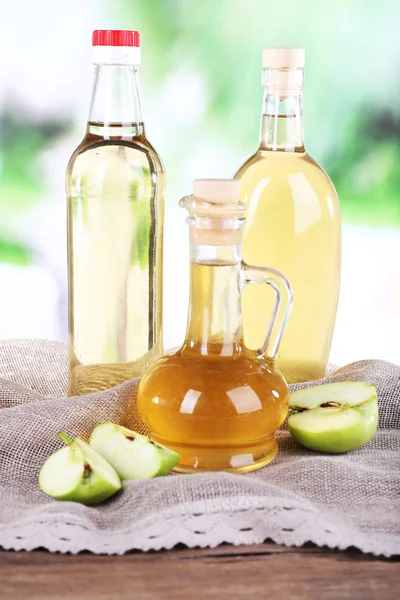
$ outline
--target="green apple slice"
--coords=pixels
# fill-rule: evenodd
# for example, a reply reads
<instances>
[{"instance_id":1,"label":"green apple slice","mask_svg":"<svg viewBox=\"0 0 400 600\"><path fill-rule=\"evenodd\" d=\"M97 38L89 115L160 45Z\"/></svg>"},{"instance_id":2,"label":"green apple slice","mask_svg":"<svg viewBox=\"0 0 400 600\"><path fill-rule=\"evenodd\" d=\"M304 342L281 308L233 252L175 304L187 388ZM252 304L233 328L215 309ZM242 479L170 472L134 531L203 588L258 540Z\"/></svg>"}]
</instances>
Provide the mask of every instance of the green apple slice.
<instances>
[{"instance_id":1,"label":"green apple slice","mask_svg":"<svg viewBox=\"0 0 400 600\"><path fill-rule=\"evenodd\" d=\"M121 481L113 467L98 453L80 438L71 439L65 433L59 433L60 437L67 443L67 447L58 450L47 459L43 465L39 474L39 486L44 493L56 499L78 502L89 505L101 502L108 498L121 489Z\"/></svg>"},{"instance_id":2,"label":"green apple slice","mask_svg":"<svg viewBox=\"0 0 400 600\"><path fill-rule=\"evenodd\" d=\"M114 467L121 479L125 480L136 479L147 479L167 474L176 465L180 458L178 454L171 450L152 441L147 437L124 427L110 422L106 422L97 426L93 431L90 438L90 446L98 452Z\"/></svg>"},{"instance_id":3,"label":"green apple slice","mask_svg":"<svg viewBox=\"0 0 400 600\"><path fill-rule=\"evenodd\" d=\"M302 389L292 393L289 400L290 413L288 424L289 431L298 443L310 449L322 452L333 453L342 453L356 449L366 444L375 435L378 424L378 406L376 389L373 385L363 382L339 382Z\"/></svg>"},{"instance_id":4,"label":"green apple slice","mask_svg":"<svg viewBox=\"0 0 400 600\"><path fill-rule=\"evenodd\" d=\"M131 470L129 479L144 479L151 478L168 474L178 462L180 458L180 455L166 447L150 440L148 444L144 446L138 451L135 462L135 468Z\"/></svg>"}]
</instances>

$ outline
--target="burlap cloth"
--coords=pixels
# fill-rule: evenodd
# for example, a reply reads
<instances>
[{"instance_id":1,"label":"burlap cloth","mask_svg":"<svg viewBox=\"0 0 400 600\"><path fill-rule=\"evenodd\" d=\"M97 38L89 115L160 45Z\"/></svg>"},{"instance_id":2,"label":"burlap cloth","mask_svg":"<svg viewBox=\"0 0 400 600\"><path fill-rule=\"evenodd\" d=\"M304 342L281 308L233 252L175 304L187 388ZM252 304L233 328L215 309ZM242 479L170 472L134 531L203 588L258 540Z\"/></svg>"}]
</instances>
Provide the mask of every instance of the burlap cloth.
<instances>
[{"instance_id":1,"label":"burlap cloth","mask_svg":"<svg viewBox=\"0 0 400 600\"><path fill-rule=\"evenodd\" d=\"M383 361L362 361L340 369L329 377L328 381L363 380L377 385L380 408L380 431L367 446L347 454L333 456L315 453L298 447L285 429L279 433L279 454L272 464L249 475L215 474L175 475L144 481L132 481L124 484L124 491L112 500L96 507L52 500L39 491L37 480L39 469L46 457L63 444L55 435L60 428L72 435L86 436L97 423L109 419L122 423L125 407L137 390L137 381L129 382L109 391L81 397L66 398L66 346L60 342L11 340L0 343L0 545L7 549L26 550L42 547L52 551L75 553L84 550L100 553L121 554L132 549L144 550L170 548L179 543L189 546L215 546L223 542L238 544L260 543L268 538L278 543L297 546L308 542L343 549L353 545L363 551L388 556L400 553L400 367ZM135 423L126 423L135 429Z\"/></svg>"}]
</instances>

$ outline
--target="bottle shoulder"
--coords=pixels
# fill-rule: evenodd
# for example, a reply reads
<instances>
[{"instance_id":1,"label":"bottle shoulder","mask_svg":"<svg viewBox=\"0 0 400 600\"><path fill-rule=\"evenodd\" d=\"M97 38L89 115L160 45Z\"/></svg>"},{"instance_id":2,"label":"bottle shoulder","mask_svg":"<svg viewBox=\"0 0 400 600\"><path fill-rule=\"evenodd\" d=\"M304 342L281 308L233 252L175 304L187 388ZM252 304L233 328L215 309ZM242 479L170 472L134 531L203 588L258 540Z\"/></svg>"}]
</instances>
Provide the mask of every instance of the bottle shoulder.
<instances>
[{"instance_id":1,"label":"bottle shoulder","mask_svg":"<svg viewBox=\"0 0 400 600\"><path fill-rule=\"evenodd\" d=\"M165 183L165 173L162 161L157 152L144 135L133 137L129 139L105 139L99 136L87 134L72 154L67 167L66 178L67 191L72 187L78 194L81 187L88 189L94 187L98 189L100 181L115 182L119 186L124 182L133 185L135 181L141 182L146 186L151 184L155 177L157 182L163 187Z\"/></svg>"},{"instance_id":2,"label":"bottle shoulder","mask_svg":"<svg viewBox=\"0 0 400 600\"><path fill-rule=\"evenodd\" d=\"M145 142L148 149L153 159L157 164L159 168L160 173L163 173L165 176L165 169L164 164L159 154L155 148L148 139L149 138L145 137Z\"/></svg>"},{"instance_id":3,"label":"bottle shoulder","mask_svg":"<svg viewBox=\"0 0 400 600\"><path fill-rule=\"evenodd\" d=\"M73 153L68 164L66 174L66 190L68 196L84 195L106 195L115 194L116 189L121 194L146 196L155 194L163 197L165 189L165 172L160 157L144 135L123 139L107 139L87 133L84 138Z\"/></svg>"},{"instance_id":4,"label":"bottle shoulder","mask_svg":"<svg viewBox=\"0 0 400 600\"><path fill-rule=\"evenodd\" d=\"M271 151L259 149L239 168L234 178L242 180L244 186L251 185L256 185L258 181L267 178L277 181L291 183L295 178L299 179L299 175L308 180L312 185L323 186L330 191L332 196L337 197L337 194L334 185L326 172L317 161L306 152L291 152Z\"/></svg>"},{"instance_id":5,"label":"bottle shoulder","mask_svg":"<svg viewBox=\"0 0 400 600\"><path fill-rule=\"evenodd\" d=\"M141 154L150 162L155 163L160 171L164 172L164 167L161 159L154 147L148 140L145 135L136 136L129 139L106 139L96 136L87 133L84 138L71 155L68 166L73 168L79 159L84 160L88 157L98 157L99 162L112 156L117 154L120 158L124 157L128 159L135 154Z\"/></svg>"}]
</instances>

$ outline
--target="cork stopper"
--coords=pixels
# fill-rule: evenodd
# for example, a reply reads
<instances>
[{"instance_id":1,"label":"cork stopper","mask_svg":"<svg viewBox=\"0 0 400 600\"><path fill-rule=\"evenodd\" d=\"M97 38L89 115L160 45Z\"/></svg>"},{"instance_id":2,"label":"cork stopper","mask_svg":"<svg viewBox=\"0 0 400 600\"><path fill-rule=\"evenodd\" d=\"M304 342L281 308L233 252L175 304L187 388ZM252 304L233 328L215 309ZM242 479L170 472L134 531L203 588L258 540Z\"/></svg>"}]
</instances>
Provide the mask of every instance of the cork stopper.
<instances>
[{"instance_id":1,"label":"cork stopper","mask_svg":"<svg viewBox=\"0 0 400 600\"><path fill-rule=\"evenodd\" d=\"M263 49L262 58L262 64L263 68L279 69L288 68L304 68L305 64L305 50L301 48L267 48Z\"/></svg>"},{"instance_id":2,"label":"cork stopper","mask_svg":"<svg viewBox=\"0 0 400 600\"><path fill-rule=\"evenodd\" d=\"M181 199L180 206L186 208L189 214L188 223L190 227L190 243L213 245L224 245L237 244L241 242L241 229L244 223L245 205L239 202L240 192L240 181L231 179L198 179L193 181L193 195L187 196Z\"/></svg>"},{"instance_id":3,"label":"cork stopper","mask_svg":"<svg viewBox=\"0 0 400 600\"><path fill-rule=\"evenodd\" d=\"M263 74L262 78L263 86L274 93L279 93L283 99L286 95L300 93L303 84L305 60L305 53L304 49L277 48L279 49L268 48L263 50L262 57Z\"/></svg>"}]
</instances>

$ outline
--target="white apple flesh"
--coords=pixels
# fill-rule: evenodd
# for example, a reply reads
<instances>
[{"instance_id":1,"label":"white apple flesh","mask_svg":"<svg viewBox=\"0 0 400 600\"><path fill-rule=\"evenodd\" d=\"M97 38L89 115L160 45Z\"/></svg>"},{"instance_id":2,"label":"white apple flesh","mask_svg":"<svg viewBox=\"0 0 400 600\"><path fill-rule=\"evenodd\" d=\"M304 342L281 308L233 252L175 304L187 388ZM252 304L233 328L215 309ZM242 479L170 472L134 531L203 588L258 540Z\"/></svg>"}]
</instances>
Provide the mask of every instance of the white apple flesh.
<instances>
[{"instance_id":1,"label":"white apple flesh","mask_svg":"<svg viewBox=\"0 0 400 600\"><path fill-rule=\"evenodd\" d=\"M298 443L312 450L329 453L342 453L356 449L366 444L376 434L378 423L378 406L376 389L373 385L363 382L339 382L302 389L292 393L289 400L290 414L288 421L288 427L291 434Z\"/></svg>"},{"instance_id":2,"label":"white apple flesh","mask_svg":"<svg viewBox=\"0 0 400 600\"><path fill-rule=\"evenodd\" d=\"M59 500L74 501L89 505L96 504L105 500L121 489L121 481L113 467L98 453L85 442L79 438L71 439L64 434L58 434L68 445L52 454L44 463L39 474L39 486L44 493Z\"/></svg>"},{"instance_id":3,"label":"white apple flesh","mask_svg":"<svg viewBox=\"0 0 400 600\"><path fill-rule=\"evenodd\" d=\"M114 467L121 479L125 480L138 479L148 479L169 473L179 460L180 456L173 451L152 441L147 437L124 427L110 422L99 424L93 431L90 438L90 446L98 452Z\"/></svg>"}]
</instances>

